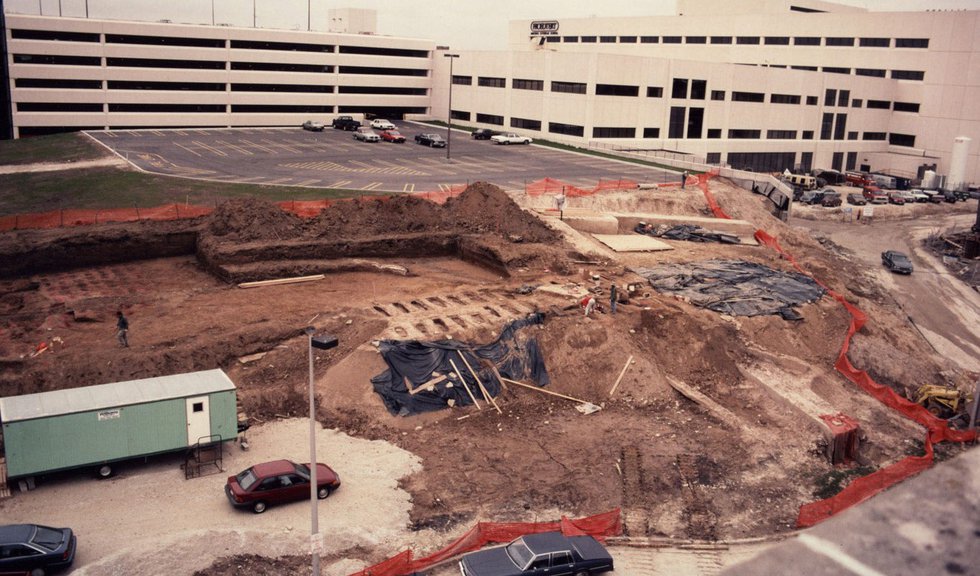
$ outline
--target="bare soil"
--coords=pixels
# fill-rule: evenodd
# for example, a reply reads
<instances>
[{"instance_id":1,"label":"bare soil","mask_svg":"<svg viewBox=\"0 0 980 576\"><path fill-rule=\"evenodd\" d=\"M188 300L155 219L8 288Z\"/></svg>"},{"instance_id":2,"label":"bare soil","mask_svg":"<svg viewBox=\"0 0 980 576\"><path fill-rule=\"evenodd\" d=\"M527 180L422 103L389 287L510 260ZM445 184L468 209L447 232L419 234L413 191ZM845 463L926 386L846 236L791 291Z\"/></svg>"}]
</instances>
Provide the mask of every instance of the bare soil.
<instances>
[{"instance_id":1,"label":"bare soil","mask_svg":"<svg viewBox=\"0 0 980 576\"><path fill-rule=\"evenodd\" d=\"M151 259L114 254L101 227L6 235L0 239L0 254L47 254L45 272L11 275L0 283L0 396L223 367L237 385L243 409L256 424L306 413L307 350L302 329L308 324L339 337L339 347L316 355L320 422L356 438L387 441L418 457L422 469L399 480L412 497L409 528L450 534L477 521L549 519L623 509L626 535L715 541L767 536L792 530L798 509L839 480L823 454L824 436L807 405L825 406L859 419L865 438L860 465L871 471L917 451L922 432L864 395L832 370L851 317L829 296L802 308L803 322L789 323L776 316L730 319L646 288L618 313L584 316L576 302L595 284L587 275L600 274L599 288L641 281L629 267L717 257L745 259L789 271L790 264L765 248L673 242L673 252L608 254L590 238L525 208L495 187L480 183L443 206L408 197L338 204L305 221L255 199L228 201L203 222L188 223L185 232L195 235L194 253ZM369 381L385 367L373 343L384 338L454 339L489 343L507 320L535 311L545 312L545 323L535 330L556 392L593 402L603 409L585 416L568 400L511 387L498 398L503 413L458 407L408 418L389 415ZM732 217L748 220L775 236L813 274L874 318L855 338L850 358L879 381L900 388L906 381L939 381L950 368L943 359L922 354L921 338L889 306L878 285L805 234L774 219L761 198L716 179L711 190ZM706 209L699 189L613 192L569 201L601 211L704 215ZM304 557L215 556L213 565L195 575L307 574ZM271 273L278 277L328 271L322 281L241 289L227 281ZM73 267L71 246L95 243L112 263ZM152 245L160 235L139 223L113 226L136 244ZM131 320L130 349L115 343L113 315L121 308ZM671 381L696 389L713 403L696 402L677 392ZM365 555L379 559L398 550L380 545ZM613 395L609 391L630 356L634 358ZM260 359L242 364L239 358L261 353ZM50 349L32 356L42 341Z\"/></svg>"}]
</instances>

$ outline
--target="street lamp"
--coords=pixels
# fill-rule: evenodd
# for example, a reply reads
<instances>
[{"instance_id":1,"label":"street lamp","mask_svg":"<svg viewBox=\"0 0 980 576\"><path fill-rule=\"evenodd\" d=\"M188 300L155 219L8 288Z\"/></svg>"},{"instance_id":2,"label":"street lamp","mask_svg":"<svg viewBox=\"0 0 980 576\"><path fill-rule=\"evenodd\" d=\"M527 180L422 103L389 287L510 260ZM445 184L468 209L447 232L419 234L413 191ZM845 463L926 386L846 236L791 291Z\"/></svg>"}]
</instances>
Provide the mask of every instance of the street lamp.
<instances>
[{"instance_id":1,"label":"street lamp","mask_svg":"<svg viewBox=\"0 0 980 576\"><path fill-rule=\"evenodd\" d=\"M318 494L316 447L315 435L316 431L314 385L314 349L327 350L338 346L338 341L336 337L329 335L314 336L315 329L310 326L305 329L309 339L309 408L310 430L310 494L312 506L311 511L311 552L313 576L320 576L320 551L322 547L319 540L318 523Z\"/></svg>"},{"instance_id":2,"label":"street lamp","mask_svg":"<svg viewBox=\"0 0 980 576\"><path fill-rule=\"evenodd\" d=\"M445 53L444 57L450 58L450 63L449 76L450 80L449 85L447 123L448 123L446 152L447 161L451 160L450 159L451 135L452 127L451 122L452 107L451 109L452 99L453 73L453 63L454 59L458 58L460 54Z\"/></svg>"}]
</instances>

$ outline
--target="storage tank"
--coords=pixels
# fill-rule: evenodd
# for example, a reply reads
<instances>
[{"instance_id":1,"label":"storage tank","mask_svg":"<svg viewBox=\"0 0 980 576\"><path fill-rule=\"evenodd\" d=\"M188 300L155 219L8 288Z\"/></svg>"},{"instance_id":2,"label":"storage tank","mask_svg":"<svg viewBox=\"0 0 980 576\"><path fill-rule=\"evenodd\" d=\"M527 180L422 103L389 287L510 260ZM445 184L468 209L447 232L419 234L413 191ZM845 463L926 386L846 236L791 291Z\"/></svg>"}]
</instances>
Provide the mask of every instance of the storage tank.
<instances>
[{"instance_id":1,"label":"storage tank","mask_svg":"<svg viewBox=\"0 0 980 576\"><path fill-rule=\"evenodd\" d=\"M966 175L967 161L971 138L965 136L955 137L953 145L947 180L947 188L951 190L957 190L963 187L967 184Z\"/></svg>"},{"instance_id":2,"label":"storage tank","mask_svg":"<svg viewBox=\"0 0 980 576\"><path fill-rule=\"evenodd\" d=\"M936 189L936 175L935 171L931 170L924 171L921 183L921 187L924 189Z\"/></svg>"}]
</instances>

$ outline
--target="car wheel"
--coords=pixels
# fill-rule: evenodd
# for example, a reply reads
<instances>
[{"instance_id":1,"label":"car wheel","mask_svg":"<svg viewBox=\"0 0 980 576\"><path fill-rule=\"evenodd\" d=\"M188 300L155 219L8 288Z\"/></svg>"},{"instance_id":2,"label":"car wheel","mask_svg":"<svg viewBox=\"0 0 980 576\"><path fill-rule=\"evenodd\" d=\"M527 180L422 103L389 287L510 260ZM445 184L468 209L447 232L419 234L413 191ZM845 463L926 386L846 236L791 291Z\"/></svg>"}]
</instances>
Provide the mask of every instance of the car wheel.
<instances>
[{"instance_id":1,"label":"car wheel","mask_svg":"<svg viewBox=\"0 0 980 576\"><path fill-rule=\"evenodd\" d=\"M255 514L261 514L266 510L267 506L266 502L260 501L256 501L253 505L252 509Z\"/></svg>"},{"instance_id":2,"label":"car wheel","mask_svg":"<svg viewBox=\"0 0 980 576\"><path fill-rule=\"evenodd\" d=\"M322 487L318 489L317 495L318 499L322 499L321 500L326 498L330 495L331 491L329 487Z\"/></svg>"},{"instance_id":3,"label":"car wheel","mask_svg":"<svg viewBox=\"0 0 980 576\"><path fill-rule=\"evenodd\" d=\"M106 464L100 467L97 471L98 476L103 479L108 478L112 476L113 470L111 466Z\"/></svg>"},{"instance_id":4,"label":"car wheel","mask_svg":"<svg viewBox=\"0 0 980 576\"><path fill-rule=\"evenodd\" d=\"M579 571L575 573L575 576L590 576L588 571Z\"/></svg>"},{"instance_id":5,"label":"car wheel","mask_svg":"<svg viewBox=\"0 0 980 576\"><path fill-rule=\"evenodd\" d=\"M40 568L36 568L32 570L29 572L30 576L45 576L46 573L45 573L44 569Z\"/></svg>"}]
</instances>

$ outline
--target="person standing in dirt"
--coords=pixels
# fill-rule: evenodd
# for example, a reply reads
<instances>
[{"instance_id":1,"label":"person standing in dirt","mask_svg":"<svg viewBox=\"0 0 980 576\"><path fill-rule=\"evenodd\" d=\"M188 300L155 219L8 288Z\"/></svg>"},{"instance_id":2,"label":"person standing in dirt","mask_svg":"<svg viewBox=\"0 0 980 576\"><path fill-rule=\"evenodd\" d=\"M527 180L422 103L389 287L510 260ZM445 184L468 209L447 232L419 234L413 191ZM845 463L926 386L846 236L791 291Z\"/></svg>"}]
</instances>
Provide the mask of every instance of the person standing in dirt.
<instances>
[{"instance_id":1,"label":"person standing in dirt","mask_svg":"<svg viewBox=\"0 0 980 576\"><path fill-rule=\"evenodd\" d=\"M617 286L613 283L610 287L610 308L611 314L616 314L617 301L618 297L617 290Z\"/></svg>"},{"instance_id":2,"label":"person standing in dirt","mask_svg":"<svg viewBox=\"0 0 980 576\"><path fill-rule=\"evenodd\" d=\"M686 181L688 178L689 172L685 170L682 175L681 178L681 183L682 189L686 189Z\"/></svg>"},{"instance_id":3,"label":"person standing in dirt","mask_svg":"<svg viewBox=\"0 0 980 576\"><path fill-rule=\"evenodd\" d=\"M120 309L117 313L117 339L122 347L129 347L128 342L128 334L129 324L127 319Z\"/></svg>"}]
</instances>

